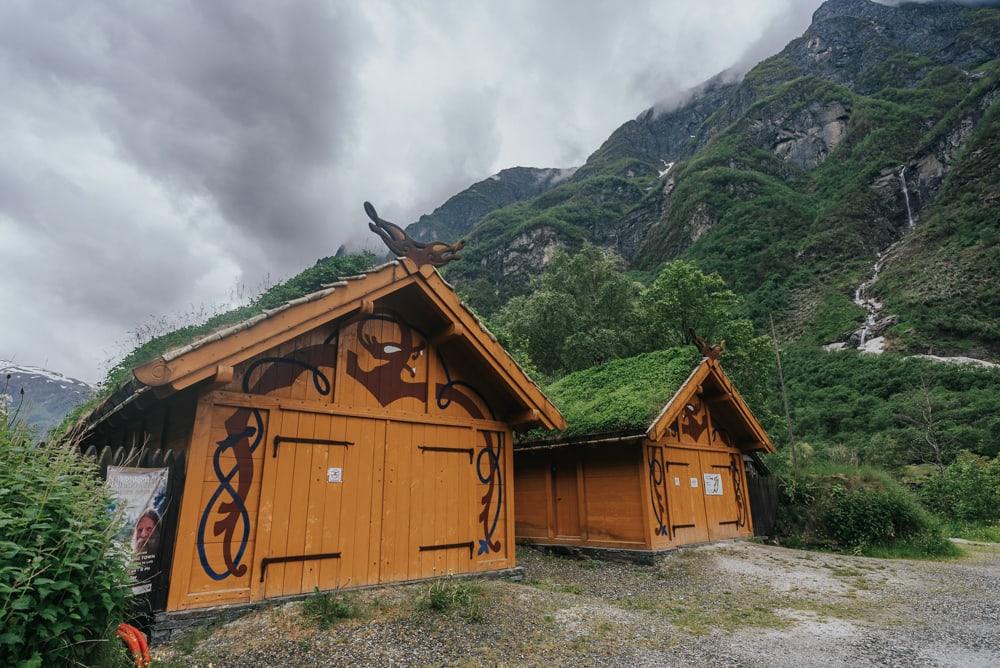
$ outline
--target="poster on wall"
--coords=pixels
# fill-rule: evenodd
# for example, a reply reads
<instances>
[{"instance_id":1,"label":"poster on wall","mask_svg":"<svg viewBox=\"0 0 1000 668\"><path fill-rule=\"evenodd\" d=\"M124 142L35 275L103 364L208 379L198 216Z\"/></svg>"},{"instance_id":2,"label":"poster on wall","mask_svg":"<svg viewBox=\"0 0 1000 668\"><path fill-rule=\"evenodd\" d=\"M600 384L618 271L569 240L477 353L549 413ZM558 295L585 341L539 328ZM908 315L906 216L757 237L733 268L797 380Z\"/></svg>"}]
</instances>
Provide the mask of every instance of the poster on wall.
<instances>
[{"instance_id":1,"label":"poster on wall","mask_svg":"<svg viewBox=\"0 0 1000 668\"><path fill-rule=\"evenodd\" d=\"M720 496L723 495L722 479L721 474L713 473L704 474L704 487L706 495Z\"/></svg>"},{"instance_id":2,"label":"poster on wall","mask_svg":"<svg viewBox=\"0 0 1000 668\"><path fill-rule=\"evenodd\" d=\"M122 516L123 526L116 538L117 543L128 545L134 557L133 566L133 585L132 590L134 594L147 594L151 591L153 578L159 570L160 564L161 523L167 504L168 468L139 468L108 466L106 482L112 493L114 500L113 512Z\"/></svg>"}]
</instances>

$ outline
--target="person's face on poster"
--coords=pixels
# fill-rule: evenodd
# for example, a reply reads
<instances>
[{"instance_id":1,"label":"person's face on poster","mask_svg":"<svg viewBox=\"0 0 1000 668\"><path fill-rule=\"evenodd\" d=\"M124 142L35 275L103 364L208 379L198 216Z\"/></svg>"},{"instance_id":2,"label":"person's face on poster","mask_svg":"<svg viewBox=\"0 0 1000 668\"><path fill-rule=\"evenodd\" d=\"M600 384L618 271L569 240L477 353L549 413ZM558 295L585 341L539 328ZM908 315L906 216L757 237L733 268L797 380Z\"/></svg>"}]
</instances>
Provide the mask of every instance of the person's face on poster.
<instances>
[{"instance_id":1,"label":"person's face on poster","mask_svg":"<svg viewBox=\"0 0 1000 668\"><path fill-rule=\"evenodd\" d=\"M136 553L150 553L155 551L156 547L157 521L147 513L137 521L134 534L133 541Z\"/></svg>"}]
</instances>

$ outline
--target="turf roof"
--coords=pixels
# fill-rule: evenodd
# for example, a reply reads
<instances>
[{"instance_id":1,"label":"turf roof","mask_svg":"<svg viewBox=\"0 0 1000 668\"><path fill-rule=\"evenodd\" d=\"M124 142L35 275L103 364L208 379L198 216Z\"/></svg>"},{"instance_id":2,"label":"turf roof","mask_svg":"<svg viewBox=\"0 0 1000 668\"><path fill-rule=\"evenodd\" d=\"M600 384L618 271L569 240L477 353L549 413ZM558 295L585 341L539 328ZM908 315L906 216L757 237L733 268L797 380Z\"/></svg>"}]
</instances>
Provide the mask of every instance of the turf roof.
<instances>
[{"instance_id":1,"label":"turf roof","mask_svg":"<svg viewBox=\"0 0 1000 668\"><path fill-rule=\"evenodd\" d=\"M563 437L630 430L645 430L655 419L702 359L695 347L687 346L657 351L623 359L614 360L599 366L573 373L544 388L544 392L562 412L568 423L567 429L561 432L529 432L526 441L541 437Z\"/></svg>"}]
</instances>

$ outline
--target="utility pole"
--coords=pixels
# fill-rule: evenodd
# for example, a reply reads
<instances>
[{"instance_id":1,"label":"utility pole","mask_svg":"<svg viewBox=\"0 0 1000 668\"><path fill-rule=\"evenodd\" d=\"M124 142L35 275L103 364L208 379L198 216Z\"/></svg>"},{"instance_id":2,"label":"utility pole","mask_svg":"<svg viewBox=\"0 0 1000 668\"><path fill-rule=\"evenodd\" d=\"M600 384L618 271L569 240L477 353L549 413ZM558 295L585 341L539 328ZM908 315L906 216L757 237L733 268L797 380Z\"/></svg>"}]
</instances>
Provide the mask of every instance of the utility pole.
<instances>
[{"instance_id":1,"label":"utility pole","mask_svg":"<svg viewBox=\"0 0 1000 668\"><path fill-rule=\"evenodd\" d=\"M791 453L791 461L793 469L797 469L797 459L795 445L794 434L787 393L784 377L779 345L777 338L773 318L769 313L769 318L773 344L776 356L779 380L787 426L789 448Z\"/></svg>"}]
</instances>

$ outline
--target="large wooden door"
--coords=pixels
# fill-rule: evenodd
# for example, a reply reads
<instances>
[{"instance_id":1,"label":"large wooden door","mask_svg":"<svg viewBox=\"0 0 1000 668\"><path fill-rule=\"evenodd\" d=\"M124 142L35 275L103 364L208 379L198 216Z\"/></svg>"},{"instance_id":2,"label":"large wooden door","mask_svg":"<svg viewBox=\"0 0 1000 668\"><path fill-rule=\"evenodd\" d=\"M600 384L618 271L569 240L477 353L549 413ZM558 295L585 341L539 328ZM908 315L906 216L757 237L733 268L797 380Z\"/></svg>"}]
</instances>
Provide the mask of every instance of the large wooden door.
<instances>
[{"instance_id":1,"label":"large wooden door","mask_svg":"<svg viewBox=\"0 0 1000 668\"><path fill-rule=\"evenodd\" d=\"M276 417L265 457L258 530L261 539L256 556L254 581L262 597L288 596L314 590L366 584L377 581L379 551L370 549L370 542L378 540L381 501L379 476L382 468L384 425L377 421L296 410L282 410Z\"/></svg>"},{"instance_id":2,"label":"large wooden door","mask_svg":"<svg viewBox=\"0 0 1000 668\"><path fill-rule=\"evenodd\" d=\"M733 468L733 455L727 452L711 451L700 451L699 455L702 471L704 498L710 540L716 540L736 537L746 532L746 507L743 477L741 467Z\"/></svg>"},{"instance_id":3,"label":"large wooden door","mask_svg":"<svg viewBox=\"0 0 1000 668\"><path fill-rule=\"evenodd\" d=\"M709 540L709 534L706 517L702 486L702 473L698 452L694 450L668 447L665 451L665 459L664 464L669 502L671 532L677 544L703 542Z\"/></svg>"},{"instance_id":4,"label":"large wooden door","mask_svg":"<svg viewBox=\"0 0 1000 668\"><path fill-rule=\"evenodd\" d=\"M579 504L579 494L577 460L577 452L571 448L558 448L553 458L552 470L556 526L556 538L578 538L581 534Z\"/></svg>"},{"instance_id":5,"label":"large wooden door","mask_svg":"<svg viewBox=\"0 0 1000 668\"><path fill-rule=\"evenodd\" d=\"M475 459L474 430L467 427L448 426L401 422L391 422L387 432L385 481L383 489L383 512L381 542L380 582L388 582L467 572L474 569L475 550L474 463Z\"/></svg>"}]
</instances>

